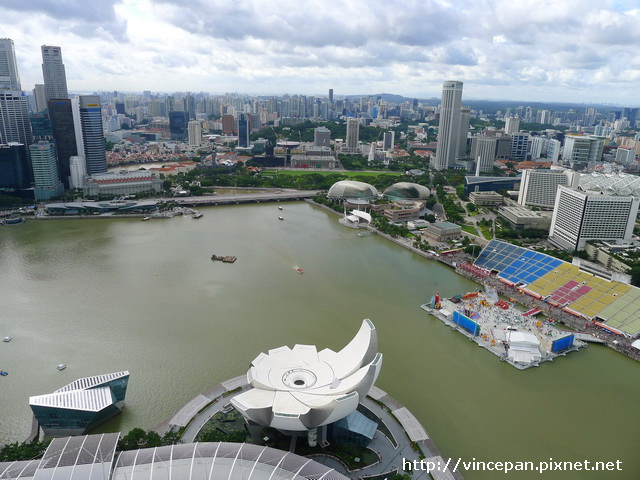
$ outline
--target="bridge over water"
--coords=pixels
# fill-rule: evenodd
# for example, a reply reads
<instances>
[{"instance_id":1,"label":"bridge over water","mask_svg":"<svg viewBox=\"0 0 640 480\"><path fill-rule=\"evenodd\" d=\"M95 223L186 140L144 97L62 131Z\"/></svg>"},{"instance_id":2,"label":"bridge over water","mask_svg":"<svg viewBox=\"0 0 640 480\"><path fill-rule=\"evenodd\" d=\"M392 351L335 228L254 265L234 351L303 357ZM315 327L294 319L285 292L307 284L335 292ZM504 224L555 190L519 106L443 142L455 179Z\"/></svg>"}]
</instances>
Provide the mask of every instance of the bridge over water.
<instances>
[{"instance_id":1,"label":"bridge over water","mask_svg":"<svg viewBox=\"0 0 640 480\"><path fill-rule=\"evenodd\" d=\"M258 193L223 195L200 196L188 197L178 197L173 200L182 205L188 206L221 205L248 203L252 203L288 201L302 200L316 196L321 190L295 191L285 191L279 190L274 192Z\"/></svg>"}]
</instances>

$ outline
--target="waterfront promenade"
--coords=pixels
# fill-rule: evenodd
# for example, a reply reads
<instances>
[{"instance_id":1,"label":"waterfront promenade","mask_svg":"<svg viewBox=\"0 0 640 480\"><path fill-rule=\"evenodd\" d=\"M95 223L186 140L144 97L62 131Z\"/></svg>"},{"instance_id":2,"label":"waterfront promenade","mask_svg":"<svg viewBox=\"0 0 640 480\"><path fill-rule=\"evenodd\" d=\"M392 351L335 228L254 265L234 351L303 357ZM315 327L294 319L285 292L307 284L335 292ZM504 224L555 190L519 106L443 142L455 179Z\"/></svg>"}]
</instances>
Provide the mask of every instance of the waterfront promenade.
<instances>
[{"instance_id":1,"label":"waterfront promenade","mask_svg":"<svg viewBox=\"0 0 640 480\"><path fill-rule=\"evenodd\" d=\"M360 403L378 418L378 423L384 426L377 430L368 448L377 454L379 460L372 465L351 471L340 461L333 456L321 454L312 456L315 461L326 465L354 479L382 476L388 474L391 479L395 473L411 473L413 479L463 480L461 473L446 468L448 458L443 457L425 429L410 411L386 392L374 386ZM182 431L181 443L190 443L196 441L197 435L214 415L230 409L230 399L250 388L244 375L221 383L196 396L171 417L152 429L162 435L168 431ZM407 466L421 460L437 466L437 471L416 470L412 473Z\"/></svg>"}]
</instances>

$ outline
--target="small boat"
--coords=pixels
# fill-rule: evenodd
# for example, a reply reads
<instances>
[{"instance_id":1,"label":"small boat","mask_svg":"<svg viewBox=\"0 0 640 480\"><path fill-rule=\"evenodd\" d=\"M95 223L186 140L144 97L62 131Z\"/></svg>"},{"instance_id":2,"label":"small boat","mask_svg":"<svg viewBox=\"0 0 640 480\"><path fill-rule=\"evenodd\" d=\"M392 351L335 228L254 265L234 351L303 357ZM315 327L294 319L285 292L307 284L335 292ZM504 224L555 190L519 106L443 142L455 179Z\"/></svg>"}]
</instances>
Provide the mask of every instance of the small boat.
<instances>
[{"instance_id":1,"label":"small boat","mask_svg":"<svg viewBox=\"0 0 640 480\"><path fill-rule=\"evenodd\" d=\"M0 376L7 376L8 374L9 373L3 370L0 370Z\"/></svg>"},{"instance_id":2,"label":"small boat","mask_svg":"<svg viewBox=\"0 0 640 480\"><path fill-rule=\"evenodd\" d=\"M152 219L152 217L148 216L146 216L142 218L142 221L148 221Z\"/></svg>"},{"instance_id":3,"label":"small boat","mask_svg":"<svg viewBox=\"0 0 640 480\"><path fill-rule=\"evenodd\" d=\"M201 212L197 212L193 214L192 218L195 219L201 218L203 215L203 213Z\"/></svg>"},{"instance_id":4,"label":"small boat","mask_svg":"<svg viewBox=\"0 0 640 480\"><path fill-rule=\"evenodd\" d=\"M283 220L285 219L281 216L279 216L278 218L279 220Z\"/></svg>"},{"instance_id":5,"label":"small boat","mask_svg":"<svg viewBox=\"0 0 640 480\"><path fill-rule=\"evenodd\" d=\"M56 368L60 371L64 370L66 368L66 364L59 364Z\"/></svg>"},{"instance_id":6,"label":"small boat","mask_svg":"<svg viewBox=\"0 0 640 480\"><path fill-rule=\"evenodd\" d=\"M12 337L7 336L3 338L3 342L10 342L12 339Z\"/></svg>"},{"instance_id":7,"label":"small boat","mask_svg":"<svg viewBox=\"0 0 640 480\"><path fill-rule=\"evenodd\" d=\"M280 210L283 210L283 207L282 206L278 206L279 211Z\"/></svg>"},{"instance_id":8,"label":"small boat","mask_svg":"<svg viewBox=\"0 0 640 480\"><path fill-rule=\"evenodd\" d=\"M214 261L221 261L224 263L233 263L237 260L237 256L223 256L215 255L215 254L211 256L211 260Z\"/></svg>"},{"instance_id":9,"label":"small boat","mask_svg":"<svg viewBox=\"0 0 640 480\"><path fill-rule=\"evenodd\" d=\"M14 225L21 224L25 222L25 219L22 217L9 217L11 218L6 218L1 221L2 225Z\"/></svg>"},{"instance_id":10,"label":"small boat","mask_svg":"<svg viewBox=\"0 0 640 480\"><path fill-rule=\"evenodd\" d=\"M296 268L296 271L301 274L305 273L304 272L304 271L301 267L297 267L299 268Z\"/></svg>"}]
</instances>

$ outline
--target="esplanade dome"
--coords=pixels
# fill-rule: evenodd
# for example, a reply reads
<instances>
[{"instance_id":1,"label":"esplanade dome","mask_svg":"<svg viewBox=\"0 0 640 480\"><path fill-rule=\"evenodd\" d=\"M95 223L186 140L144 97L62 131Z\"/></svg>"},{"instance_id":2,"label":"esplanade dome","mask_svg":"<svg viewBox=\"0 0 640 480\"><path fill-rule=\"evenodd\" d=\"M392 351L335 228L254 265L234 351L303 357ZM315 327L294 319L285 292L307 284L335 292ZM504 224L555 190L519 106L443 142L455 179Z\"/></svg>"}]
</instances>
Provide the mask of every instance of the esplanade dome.
<instances>
[{"instance_id":1,"label":"esplanade dome","mask_svg":"<svg viewBox=\"0 0 640 480\"><path fill-rule=\"evenodd\" d=\"M427 199L431 193L427 187L415 183L407 182L399 182L390 186L384 190L383 196L392 199L408 199L415 200L413 199L422 200Z\"/></svg>"},{"instance_id":2,"label":"esplanade dome","mask_svg":"<svg viewBox=\"0 0 640 480\"><path fill-rule=\"evenodd\" d=\"M375 187L367 183L357 181L345 180L337 182L330 187L327 196L331 198L345 199L350 198L359 198L372 200L377 198L379 194Z\"/></svg>"}]
</instances>

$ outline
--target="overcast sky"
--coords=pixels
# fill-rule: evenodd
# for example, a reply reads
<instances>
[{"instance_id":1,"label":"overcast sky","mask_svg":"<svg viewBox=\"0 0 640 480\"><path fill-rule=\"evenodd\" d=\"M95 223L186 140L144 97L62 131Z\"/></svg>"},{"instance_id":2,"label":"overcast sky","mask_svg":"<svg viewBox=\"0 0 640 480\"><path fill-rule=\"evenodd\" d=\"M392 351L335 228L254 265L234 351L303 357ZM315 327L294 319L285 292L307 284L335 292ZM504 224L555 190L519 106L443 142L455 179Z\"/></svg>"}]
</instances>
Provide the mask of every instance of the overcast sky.
<instances>
[{"instance_id":1,"label":"overcast sky","mask_svg":"<svg viewBox=\"0 0 640 480\"><path fill-rule=\"evenodd\" d=\"M440 96L442 82L449 79L464 81L463 98L640 104L640 0L175 0L1 0L0 5L0 36L14 39L22 88L28 90L42 80L40 45L61 45L70 91L87 92L106 90L170 92L177 91L265 94L325 94L332 87L336 95L392 93L421 98Z\"/></svg>"}]
</instances>

